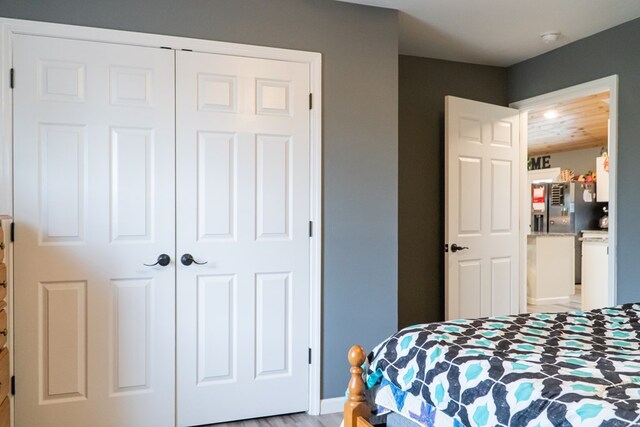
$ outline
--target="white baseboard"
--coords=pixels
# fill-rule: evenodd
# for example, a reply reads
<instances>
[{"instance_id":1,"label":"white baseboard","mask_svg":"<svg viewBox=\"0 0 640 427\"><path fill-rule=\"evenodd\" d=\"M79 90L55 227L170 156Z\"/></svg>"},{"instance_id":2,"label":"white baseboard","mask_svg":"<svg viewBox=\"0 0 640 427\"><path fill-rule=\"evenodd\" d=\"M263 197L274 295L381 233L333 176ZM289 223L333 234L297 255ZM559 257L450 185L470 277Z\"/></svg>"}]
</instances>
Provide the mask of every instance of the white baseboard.
<instances>
[{"instance_id":1,"label":"white baseboard","mask_svg":"<svg viewBox=\"0 0 640 427\"><path fill-rule=\"evenodd\" d=\"M320 403L320 414L322 415L343 412L343 409L345 401L345 397L336 397L338 398L322 399Z\"/></svg>"},{"instance_id":2,"label":"white baseboard","mask_svg":"<svg viewBox=\"0 0 640 427\"><path fill-rule=\"evenodd\" d=\"M570 297L568 296L566 297L557 297L539 298L535 298L527 297L527 303L531 305L542 305L558 303L565 303L570 301Z\"/></svg>"}]
</instances>

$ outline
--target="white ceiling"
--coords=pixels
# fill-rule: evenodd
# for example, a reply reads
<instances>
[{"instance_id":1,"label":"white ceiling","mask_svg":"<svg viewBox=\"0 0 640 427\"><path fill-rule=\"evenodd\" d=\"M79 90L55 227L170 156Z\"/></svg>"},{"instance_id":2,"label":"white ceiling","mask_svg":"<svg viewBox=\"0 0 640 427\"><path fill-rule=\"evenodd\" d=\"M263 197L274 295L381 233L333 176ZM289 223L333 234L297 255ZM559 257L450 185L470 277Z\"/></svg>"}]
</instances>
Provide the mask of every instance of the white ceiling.
<instances>
[{"instance_id":1,"label":"white ceiling","mask_svg":"<svg viewBox=\"0 0 640 427\"><path fill-rule=\"evenodd\" d=\"M640 16L640 0L340 0L347 2L400 10L400 53L410 55L489 65L508 66L636 18ZM562 35L556 43L545 44L541 41L540 34L552 30L562 31Z\"/></svg>"}]
</instances>

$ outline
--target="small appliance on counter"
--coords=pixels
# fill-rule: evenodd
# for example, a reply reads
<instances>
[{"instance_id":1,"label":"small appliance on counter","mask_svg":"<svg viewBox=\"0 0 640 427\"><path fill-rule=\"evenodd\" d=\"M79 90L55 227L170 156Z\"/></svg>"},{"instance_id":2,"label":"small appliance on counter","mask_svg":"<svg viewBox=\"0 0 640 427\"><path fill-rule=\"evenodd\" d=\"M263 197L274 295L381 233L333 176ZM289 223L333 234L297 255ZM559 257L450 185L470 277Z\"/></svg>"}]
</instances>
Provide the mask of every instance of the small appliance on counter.
<instances>
[{"instance_id":1,"label":"small appliance on counter","mask_svg":"<svg viewBox=\"0 0 640 427\"><path fill-rule=\"evenodd\" d=\"M608 207L604 206L602 209L604 213L604 214L599 220L599 228L602 229L608 229L609 222L608 215Z\"/></svg>"}]
</instances>

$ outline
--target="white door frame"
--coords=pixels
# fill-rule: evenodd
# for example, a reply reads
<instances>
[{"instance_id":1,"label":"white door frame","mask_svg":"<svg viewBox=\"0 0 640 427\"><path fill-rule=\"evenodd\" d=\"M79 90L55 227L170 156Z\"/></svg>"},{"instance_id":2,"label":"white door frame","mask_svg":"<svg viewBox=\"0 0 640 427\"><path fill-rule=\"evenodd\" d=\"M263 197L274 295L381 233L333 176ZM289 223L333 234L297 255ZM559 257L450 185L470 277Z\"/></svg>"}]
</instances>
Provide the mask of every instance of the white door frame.
<instances>
[{"instance_id":1,"label":"white door frame","mask_svg":"<svg viewBox=\"0 0 640 427\"><path fill-rule=\"evenodd\" d=\"M609 175L609 220L608 237L609 241L608 276L608 298L607 305L611 306L617 304L617 264L616 260L617 246L617 197L618 131L618 74L602 78L523 100L511 103L511 107L521 110L521 160L520 164L521 184L521 195L531 190L526 188L527 160L527 116L530 109L537 108L563 101L609 91L610 95L609 112L610 123L608 149L610 170ZM527 309L526 292L527 250L526 252L528 228L526 226L530 220L530 207L526 203L527 198L521 198L520 216L521 230L520 245L521 249L520 272L520 284L521 290L520 311L525 313Z\"/></svg>"},{"instance_id":2,"label":"white door frame","mask_svg":"<svg viewBox=\"0 0 640 427\"><path fill-rule=\"evenodd\" d=\"M17 34L44 36L160 48L167 47L176 50L191 50L199 52L231 55L305 63L310 65L310 90L313 95L313 107L310 113L310 219L313 223L313 236L310 240L310 346L312 354L312 361L309 372L309 413L314 416L320 414L321 349L322 241L322 120L322 57L321 53L249 45L180 37L87 27L4 18L0 18L0 214L13 214L13 193L12 168L13 158L12 143L13 139L12 94L9 84L12 65L12 35ZM20 75L15 75L15 84L20 85Z\"/></svg>"}]
</instances>

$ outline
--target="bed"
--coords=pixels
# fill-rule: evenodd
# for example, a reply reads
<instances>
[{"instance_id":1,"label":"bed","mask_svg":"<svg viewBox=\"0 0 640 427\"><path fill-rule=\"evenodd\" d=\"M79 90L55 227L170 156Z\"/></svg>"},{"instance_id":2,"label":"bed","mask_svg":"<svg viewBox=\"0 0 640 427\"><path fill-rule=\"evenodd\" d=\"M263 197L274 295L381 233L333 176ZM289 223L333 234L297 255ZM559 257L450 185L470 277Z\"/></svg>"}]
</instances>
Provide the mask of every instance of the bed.
<instances>
[{"instance_id":1,"label":"bed","mask_svg":"<svg viewBox=\"0 0 640 427\"><path fill-rule=\"evenodd\" d=\"M358 345L348 351L351 370L348 398L344 410L344 427L369 427L370 415L391 413L414 425L430 427L463 426L640 426L640 304L626 304L618 306L583 312L517 315L416 325L399 331L375 347L369 355Z\"/></svg>"}]
</instances>

